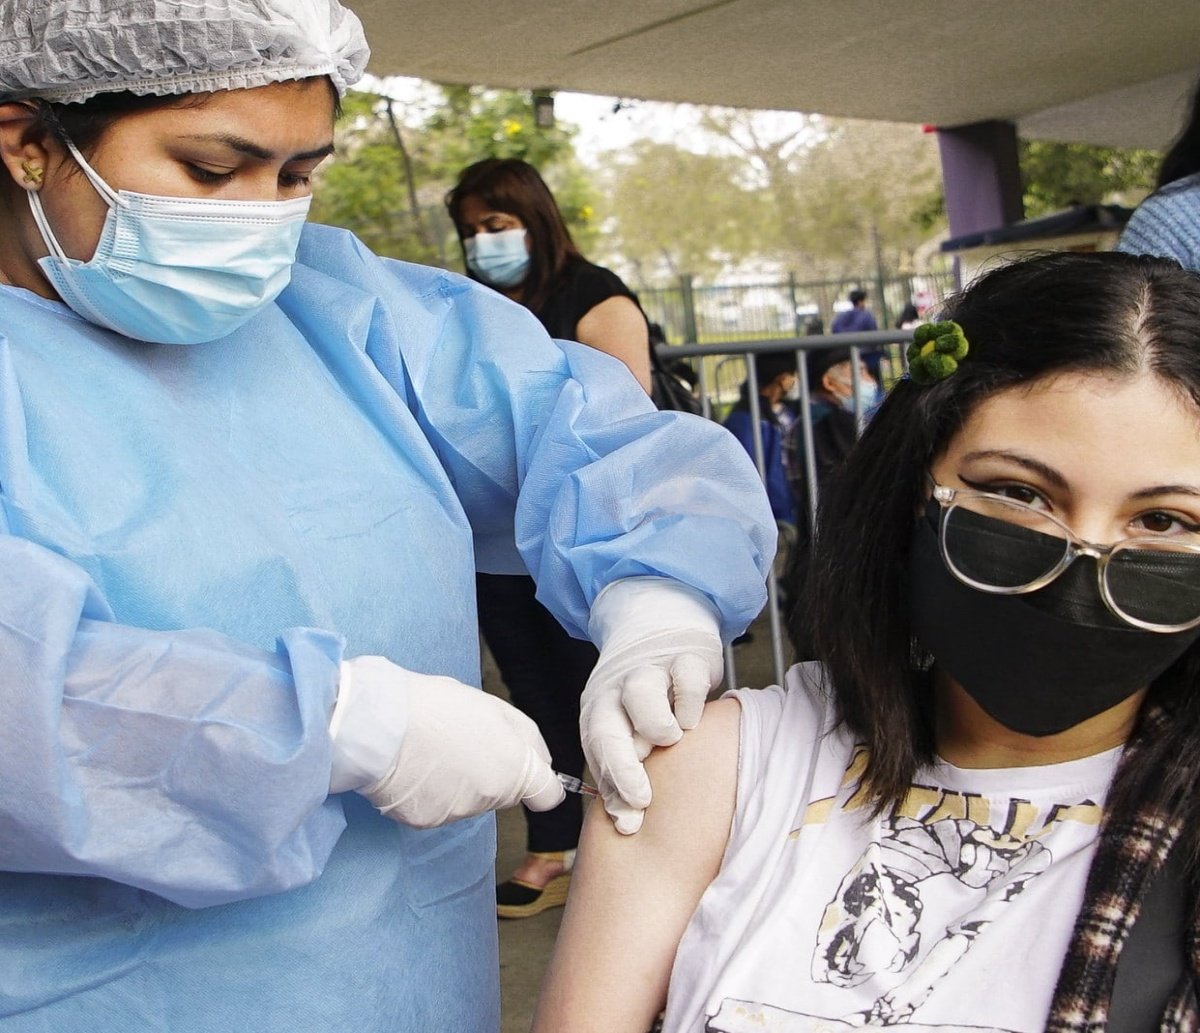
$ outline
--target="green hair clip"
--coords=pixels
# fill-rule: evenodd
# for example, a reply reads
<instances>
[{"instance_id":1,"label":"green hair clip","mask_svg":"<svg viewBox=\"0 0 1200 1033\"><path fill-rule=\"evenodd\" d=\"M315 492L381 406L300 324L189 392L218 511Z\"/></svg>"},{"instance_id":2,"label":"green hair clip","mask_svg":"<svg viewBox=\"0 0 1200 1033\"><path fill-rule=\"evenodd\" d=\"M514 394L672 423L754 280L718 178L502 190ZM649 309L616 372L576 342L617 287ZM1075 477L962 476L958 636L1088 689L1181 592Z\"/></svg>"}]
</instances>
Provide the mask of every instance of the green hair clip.
<instances>
[{"instance_id":1,"label":"green hair clip","mask_svg":"<svg viewBox=\"0 0 1200 1033\"><path fill-rule=\"evenodd\" d=\"M951 320L920 325L914 330L913 339L906 352L910 378L919 385L929 385L940 381L951 375L968 352L968 343L960 325Z\"/></svg>"}]
</instances>

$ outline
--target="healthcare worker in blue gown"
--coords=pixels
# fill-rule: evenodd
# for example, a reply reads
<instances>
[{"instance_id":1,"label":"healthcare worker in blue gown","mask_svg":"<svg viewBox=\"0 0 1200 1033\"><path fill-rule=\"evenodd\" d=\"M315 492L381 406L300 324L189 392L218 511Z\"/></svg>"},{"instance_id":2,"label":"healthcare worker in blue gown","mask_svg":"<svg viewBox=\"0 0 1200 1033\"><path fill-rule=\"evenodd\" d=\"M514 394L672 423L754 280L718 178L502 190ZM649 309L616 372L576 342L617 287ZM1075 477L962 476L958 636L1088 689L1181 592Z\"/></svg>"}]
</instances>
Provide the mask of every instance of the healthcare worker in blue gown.
<instances>
[{"instance_id":1,"label":"healthcare worker in blue gown","mask_svg":"<svg viewBox=\"0 0 1200 1033\"><path fill-rule=\"evenodd\" d=\"M721 641L739 633L761 606L775 530L752 467L722 428L681 414L657 413L620 362L593 349L549 340L526 309L451 273L380 260L345 232L304 224L313 170L330 149L337 96L360 75L368 54L357 19L333 0L0 0L0 1031L494 1032L498 1025L493 808L556 805L563 793L532 723L481 691L473 592L475 570L534 574L542 600L574 634L596 640L601 658L583 701L583 734L606 807L622 831L635 832L651 792L640 762L652 744L677 741L721 673Z\"/></svg>"}]
</instances>

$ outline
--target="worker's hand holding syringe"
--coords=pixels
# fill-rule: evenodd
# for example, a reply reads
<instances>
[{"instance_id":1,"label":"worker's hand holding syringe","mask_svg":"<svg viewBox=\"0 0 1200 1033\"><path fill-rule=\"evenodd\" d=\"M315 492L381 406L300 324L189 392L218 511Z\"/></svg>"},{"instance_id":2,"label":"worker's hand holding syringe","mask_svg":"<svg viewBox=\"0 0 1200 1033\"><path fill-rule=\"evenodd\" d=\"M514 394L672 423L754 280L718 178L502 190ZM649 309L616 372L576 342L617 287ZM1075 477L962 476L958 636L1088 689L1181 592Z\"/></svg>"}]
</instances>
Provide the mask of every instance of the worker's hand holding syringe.
<instances>
[{"instance_id":1,"label":"worker's hand holding syringe","mask_svg":"<svg viewBox=\"0 0 1200 1033\"><path fill-rule=\"evenodd\" d=\"M410 672L381 657L363 656L342 664L338 703L330 726L335 748L331 792L354 790L368 798L383 814L405 824L425 828L521 803L533 810L550 810L565 799L564 786L550 765L550 754L534 722L503 700L449 678Z\"/></svg>"}]
</instances>

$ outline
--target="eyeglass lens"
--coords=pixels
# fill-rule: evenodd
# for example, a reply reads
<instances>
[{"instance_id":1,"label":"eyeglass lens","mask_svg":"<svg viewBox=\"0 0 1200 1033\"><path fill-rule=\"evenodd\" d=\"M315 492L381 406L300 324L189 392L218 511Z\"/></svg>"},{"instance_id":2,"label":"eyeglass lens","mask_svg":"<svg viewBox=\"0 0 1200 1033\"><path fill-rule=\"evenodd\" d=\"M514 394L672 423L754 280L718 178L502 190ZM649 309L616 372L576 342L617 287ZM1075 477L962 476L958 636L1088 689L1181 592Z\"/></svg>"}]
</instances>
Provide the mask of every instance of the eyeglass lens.
<instances>
[{"instance_id":1,"label":"eyeglass lens","mask_svg":"<svg viewBox=\"0 0 1200 1033\"><path fill-rule=\"evenodd\" d=\"M1003 589L1019 589L1034 583L1055 569L1065 559L1069 544L1061 528L1038 511L999 499L967 497L943 513L943 536L948 557L960 575L981 584Z\"/></svg>"},{"instance_id":2,"label":"eyeglass lens","mask_svg":"<svg viewBox=\"0 0 1200 1033\"><path fill-rule=\"evenodd\" d=\"M1200 618L1200 553L1185 551L1168 543L1147 542L1136 547L1123 545L1113 551L1105 572L1107 586L1114 605L1129 617L1154 625L1178 626Z\"/></svg>"},{"instance_id":3,"label":"eyeglass lens","mask_svg":"<svg viewBox=\"0 0 1200 1033\"><path fill-rule=\"evenodd\" d=\"M1053 572L1067 557L1071 545L1061 525L1039 510L999 498L964 496L942 513L942 534L947 560L959 577L1002 591L1016 591L1029 587ZM1157 627L1172 628L1200 619L1200 554L1186 546L1200 544L1189 535L1173 539L1148 539L1120 543L1110 556L1104 575L1110 603L1126 617Z\"/></svg>"}]
</instances>

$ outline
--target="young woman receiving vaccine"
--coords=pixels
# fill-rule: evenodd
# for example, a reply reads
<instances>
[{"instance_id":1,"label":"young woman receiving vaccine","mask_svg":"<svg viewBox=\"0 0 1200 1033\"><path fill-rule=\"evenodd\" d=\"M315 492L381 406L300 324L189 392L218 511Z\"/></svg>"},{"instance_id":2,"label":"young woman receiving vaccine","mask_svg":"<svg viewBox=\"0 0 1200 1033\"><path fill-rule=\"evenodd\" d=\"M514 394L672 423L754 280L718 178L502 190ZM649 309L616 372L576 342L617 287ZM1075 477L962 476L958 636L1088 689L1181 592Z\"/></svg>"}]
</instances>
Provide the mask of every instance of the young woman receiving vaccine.
<instances>
[{"instance_id":1,"label":"young woman receiving vaccine","mask_svg":"<svg viewBox=\"0 0 1200 1033\"><path fill-rule=\"evenodd\" d=\"M593 814L586 824L575 883L534 1026L539 1033L645 1033L664 1006L667 1033L725 1033L893 1028L1017 1033L1196 1029L1196 880L1200 817L1200 279L1170 261L1113 254L1046 256L993 271L951 302L940 323L917 329L908 376L889 395L823 499L815 554L795 625L823 662L793 666L783 687L737 691L710 705L698 731L676 749L649 758L656 796L639 837L624 841Z\"/></svg>"}]
</instances>

